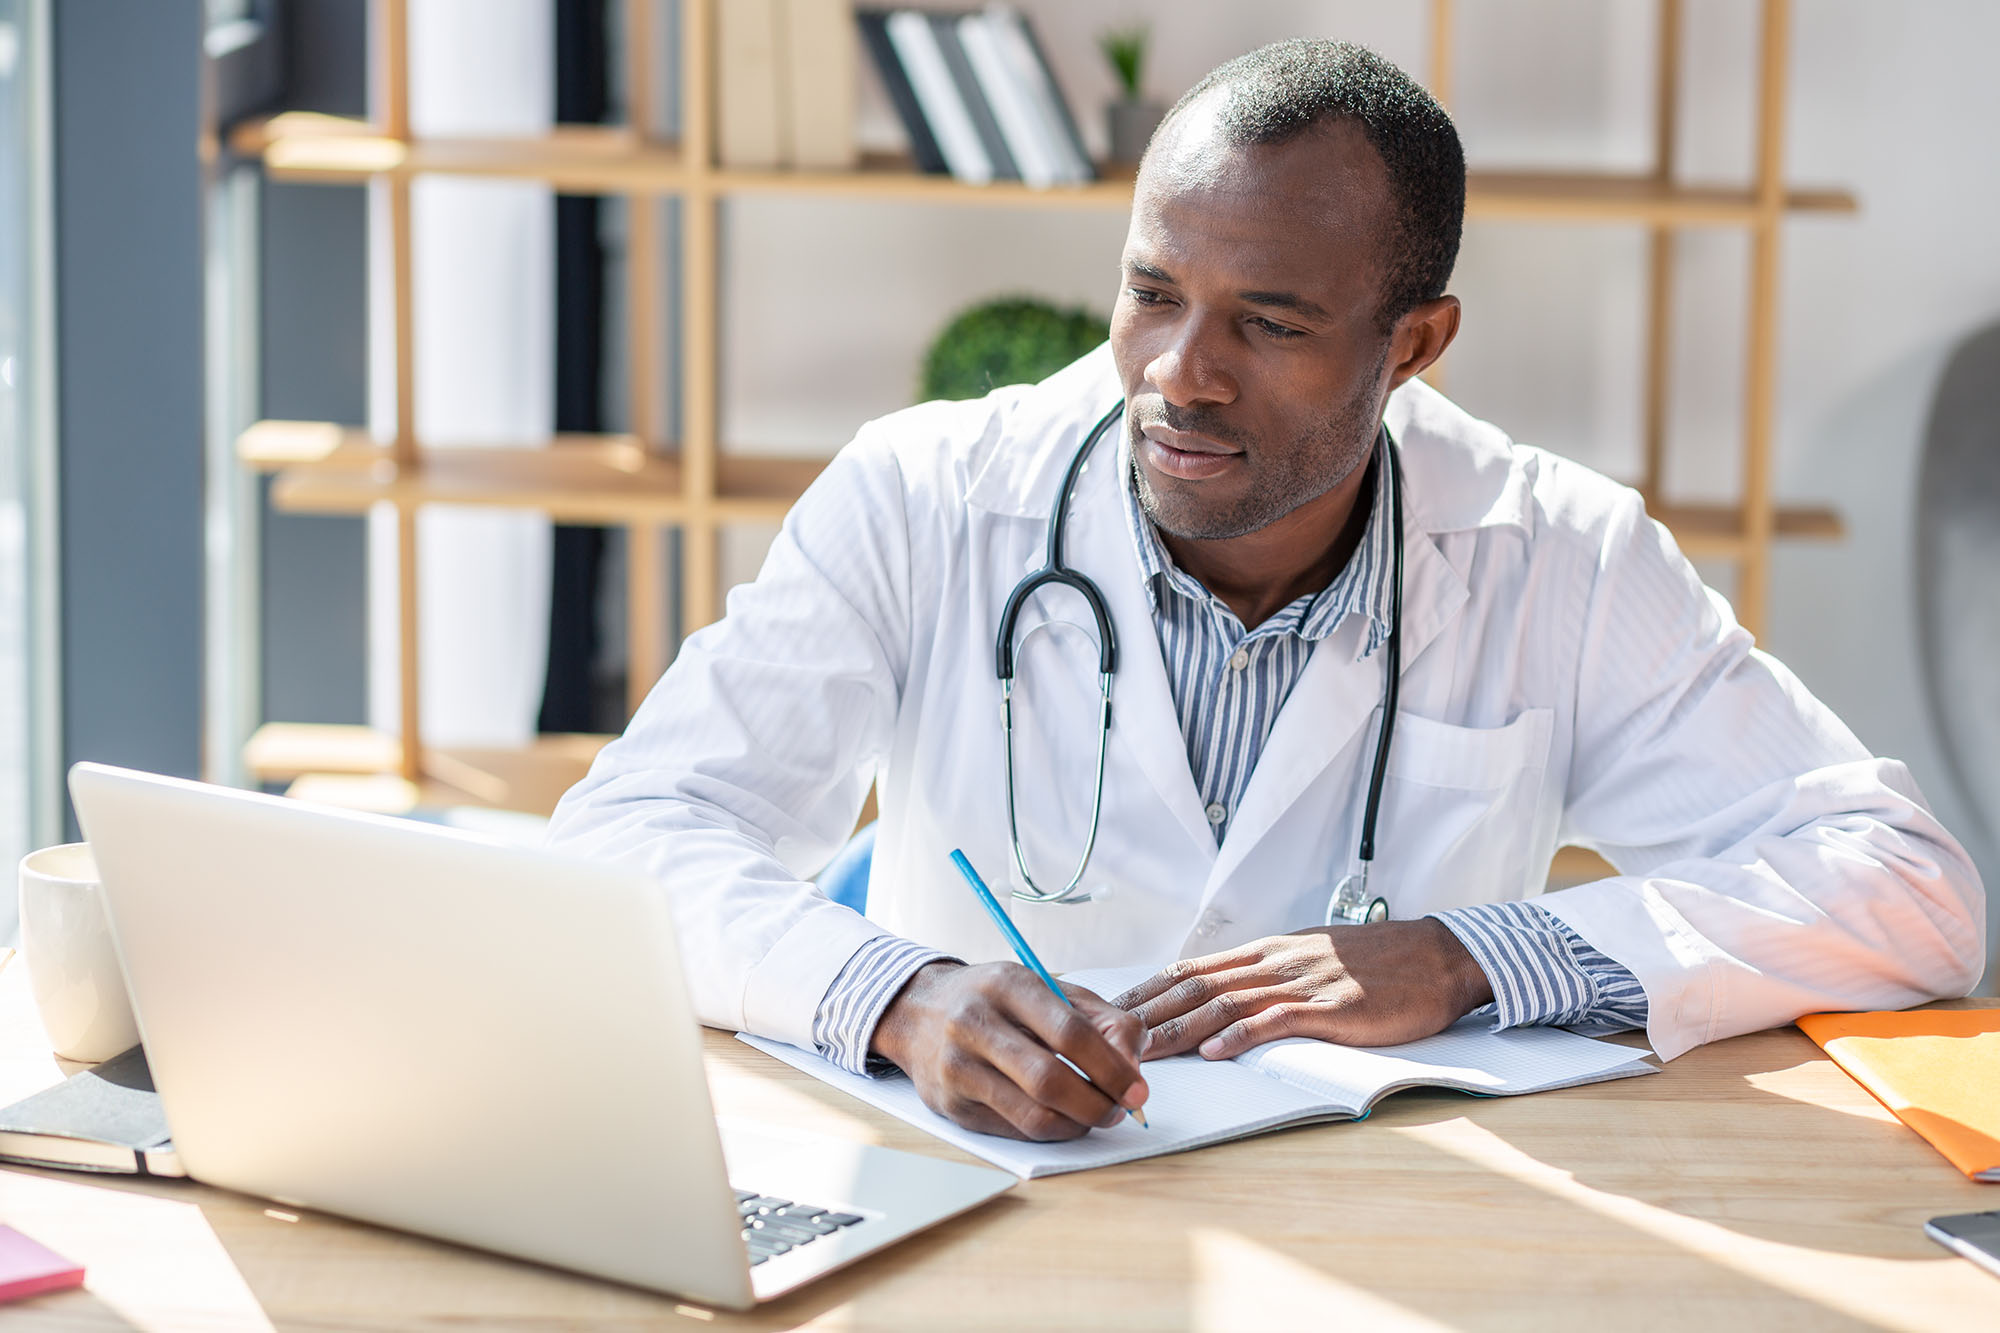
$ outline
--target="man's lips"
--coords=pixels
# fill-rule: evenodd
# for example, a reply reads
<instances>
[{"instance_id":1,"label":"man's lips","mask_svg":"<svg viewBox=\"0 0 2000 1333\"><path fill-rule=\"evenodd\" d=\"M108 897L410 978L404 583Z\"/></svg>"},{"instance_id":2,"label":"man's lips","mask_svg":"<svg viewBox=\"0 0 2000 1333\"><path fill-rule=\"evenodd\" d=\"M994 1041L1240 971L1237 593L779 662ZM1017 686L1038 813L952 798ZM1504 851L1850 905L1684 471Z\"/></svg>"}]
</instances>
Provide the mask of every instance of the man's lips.
<instances>
[{"instance_id":1,"label":"man's lips","mask_svg":"<svg viewBox=\"0 0 2000 1333\"><path fill-rule=\"evenodd\" d=\"M1162 424L1144 426L1141 433L1150 440L1180 453L1218 455L1234 455L1242 452L1239 448L1202 435L1179 430Z\"/></svg>"},{"instance_id":2,"label":"man's lips","mask_svg":"<svg viewBox=\"0 0 2000 1333\"><path fill-rule=\"evenodd\" d=\"M1235 466L1242 456L1240 450L1210 438L1155 425L1142 428L1140 453L1144 462L1156 471L1178 479L1197 481L1215 477Z\"/></svg>"}]
</instances>

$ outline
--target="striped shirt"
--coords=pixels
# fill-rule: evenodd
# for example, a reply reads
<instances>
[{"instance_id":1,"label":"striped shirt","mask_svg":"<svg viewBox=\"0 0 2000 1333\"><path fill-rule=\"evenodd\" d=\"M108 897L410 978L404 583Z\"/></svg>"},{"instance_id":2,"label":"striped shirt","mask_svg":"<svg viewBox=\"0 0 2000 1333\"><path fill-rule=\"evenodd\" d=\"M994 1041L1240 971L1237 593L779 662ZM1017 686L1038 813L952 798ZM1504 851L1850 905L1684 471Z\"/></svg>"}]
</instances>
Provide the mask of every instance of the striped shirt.
<instances>
[{"instance_id":1,"label":"striped shirt","mask_svg":"<svg viewBox=\"0 0 2000 1333\"><path fill-rule=\"evenodd\" d=\"M1360 660L1382 648L1393 614L1393 525L1384 521L1390 482L1379 451L1371 468L1370 517L1354 556L1327 587L1297 599L1251 630L1216 596L1177 566L1140 504L1128 469L1123 502L1154 613L1154 622L1194 780L1215 837L1220 844L1283 703L1315 648L1351 614L1368 619ZM1525 900L1433 912L1466 947L1492 984L1495 1029L1530 1024L1566 1024L1604 1032L1645 1025L1648 1011L1644 993L1635 977L1545 910ZM892 936L879 936L857 951L829 988L815 1017L813 1036L819 1053L852 1072L869 1068L868 1043L884 1010L917 968L950 955Z\"/></svg>"}]
</instances>

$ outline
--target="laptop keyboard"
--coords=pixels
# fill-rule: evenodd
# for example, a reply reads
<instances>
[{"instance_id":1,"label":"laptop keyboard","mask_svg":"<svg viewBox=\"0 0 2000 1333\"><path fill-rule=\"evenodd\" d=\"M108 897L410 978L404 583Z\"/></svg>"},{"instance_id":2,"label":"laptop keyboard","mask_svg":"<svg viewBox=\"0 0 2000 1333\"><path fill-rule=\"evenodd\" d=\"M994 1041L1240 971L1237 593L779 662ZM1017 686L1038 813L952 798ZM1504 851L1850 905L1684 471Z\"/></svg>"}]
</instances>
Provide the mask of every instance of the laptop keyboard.
<instances>
[{"instance_id":1,"label":"laptop keyboard","mask_svg":"<svg viewBox=\"0 0 2000 1333\"><path fill-rule=\"evenodd\" d=\"M752 1266L863 1221L860 1215L831 1211L813 1205L739 1189L735 1191L744 1240L748 1249Z\"/></svg>"}]
</instances>

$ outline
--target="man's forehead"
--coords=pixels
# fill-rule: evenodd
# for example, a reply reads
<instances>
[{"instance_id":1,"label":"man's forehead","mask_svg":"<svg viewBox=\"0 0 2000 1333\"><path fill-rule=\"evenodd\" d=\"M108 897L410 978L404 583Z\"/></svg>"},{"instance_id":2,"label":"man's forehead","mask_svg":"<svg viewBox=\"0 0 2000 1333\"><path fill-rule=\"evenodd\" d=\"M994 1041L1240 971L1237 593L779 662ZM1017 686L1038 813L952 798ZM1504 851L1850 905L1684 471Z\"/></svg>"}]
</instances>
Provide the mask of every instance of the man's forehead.
<instances>
[{"instance_id":1,"label":"man's forehead","mask_svg":"<svg viewBox=\"0 0 2000 1333\"><path fill-rule=\"evenodd\" d=\"M1268 212L1284 222L1321 222L1342 228L1356 222L1375 223L1388 201L1388 169L1360 126L1351 120L1330 120L1276 144L1239 143L1224 122L1224 97L1203 96L1164 125L1134 185L1135 211L1182 207Z\"/></svg>"},{"instance_id":2,"label":"man's forehead","mask_svg":"<svg viewBox=\"0 0 2000 1333\"><path fill-rule=\"evenodd\" d=\"M1389 194L1386 166L1357 123L1337 121L1311 128L1281 144L1243 144L1234 140L1222 118L1223 99L1210 95L1184 109L1165 128L1146 160L1136 186L1127 257L1170 265L1177 253L1189 247L1226 252L1231 266L1302 268L1327 272L1317 260L1341 260L1333 268L1374 267Z\"/></svg>"}]
</instances>

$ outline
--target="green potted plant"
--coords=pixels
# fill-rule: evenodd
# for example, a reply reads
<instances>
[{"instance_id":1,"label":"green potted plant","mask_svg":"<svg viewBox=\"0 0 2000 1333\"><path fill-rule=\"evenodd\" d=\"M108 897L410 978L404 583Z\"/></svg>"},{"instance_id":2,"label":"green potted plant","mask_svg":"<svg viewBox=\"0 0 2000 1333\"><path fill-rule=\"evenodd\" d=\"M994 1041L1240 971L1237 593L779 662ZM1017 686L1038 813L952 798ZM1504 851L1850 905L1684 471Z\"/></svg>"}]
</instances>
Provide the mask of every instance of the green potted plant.
<instances>
[{"instance_id":1,"label":"green potted plant","mask_svg":"<svg viewBox=\"0 0 2000 1333\"><path fill-rule=\"evenodd\" d=\"M935 340L924 357L919 400L975 398L1003 385L1037 382L1102 344L1108 336L1108 320L1079 307L1064 309L1037 298L1018 296L985 301L956 315Z\"/></svg>"},{"instance_id":2,"label":"green potted plant","mask_svg":"<svg viewBox=\"0 0 2000 1333\"><path fill-rule=\"evenodd\" d=\"M1111 67L1121 95L1107 106L1107 129L1110 161L1121 163L1137 163L1164 114L1164 107L1157 101L1146 98L1143 88L1144 65L1150 38L1149 27L1139 24L1103 32L1098 39L1100 48Z\"/></svg>"}]
</instances>

